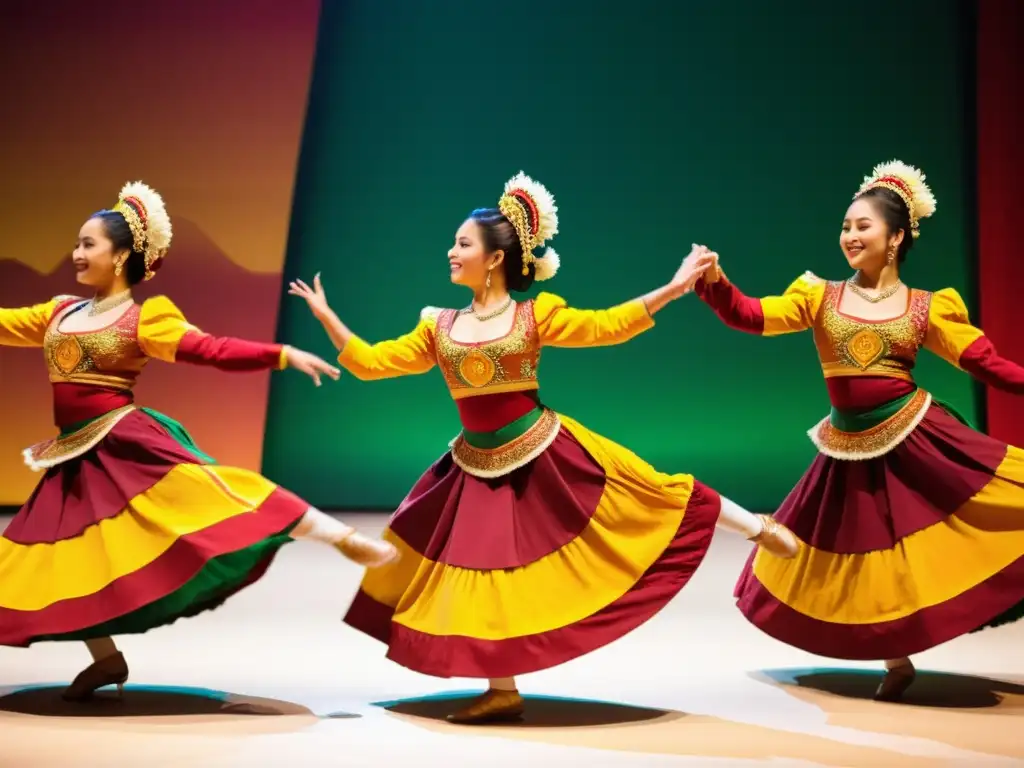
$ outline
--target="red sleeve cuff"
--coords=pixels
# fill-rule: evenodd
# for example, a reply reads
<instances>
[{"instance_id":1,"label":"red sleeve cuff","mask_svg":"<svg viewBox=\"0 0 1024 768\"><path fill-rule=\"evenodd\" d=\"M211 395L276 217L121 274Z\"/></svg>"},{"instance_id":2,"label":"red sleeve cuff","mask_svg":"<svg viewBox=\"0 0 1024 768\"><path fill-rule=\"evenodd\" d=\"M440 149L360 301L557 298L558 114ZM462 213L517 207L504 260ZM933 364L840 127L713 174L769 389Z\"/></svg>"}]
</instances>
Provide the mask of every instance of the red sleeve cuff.
<instances>
[{"instance_id":1,"label":"red sleeve cuff","mask_svg":"<svg viewBox=\"0 0 1024 768\"><path fill-rule=\"evenodd\" d=\"M722 279L708 285L701 277L695 285L695 290L699 297L713 309L718 316L728 327L749 333L760 334L764 333L764 313L759 299L748 297L732 284Z\"/></svg>"},{"instance_id":2,"label":"red sleeve cuff","mask_svg":"<svg viewBox=\"0 0 1024 768\"><path fill-rule=\"evenodd\" d=\"M962 354L959 362L962 369L981 381L1002 390L1018 394L1024 394L1024 367L1017 364L999 355L993 343L985 336L981 336L967 347Z\"/></svg>"},{"instance_id":3,"label":"red sleeve cuff","mask_svg":"<svg viewBox=\"0 0 1024 768\"><path fill-rule=\"evenodd\" d=\"M219 337L195 331L190 331L184 335L179 344L175 361L215 367L222 370L243 372L272 369L281 367L283 352L283 345L250 341L231 337Z\"/></svg>"}]
</instances>

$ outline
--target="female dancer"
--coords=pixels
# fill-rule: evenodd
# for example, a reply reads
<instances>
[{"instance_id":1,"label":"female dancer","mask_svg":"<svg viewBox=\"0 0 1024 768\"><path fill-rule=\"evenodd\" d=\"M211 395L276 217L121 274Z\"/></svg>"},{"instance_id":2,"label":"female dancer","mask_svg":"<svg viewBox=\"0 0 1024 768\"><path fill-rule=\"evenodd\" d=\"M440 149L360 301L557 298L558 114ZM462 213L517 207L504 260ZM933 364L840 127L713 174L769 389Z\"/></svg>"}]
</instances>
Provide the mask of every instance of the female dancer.
<instances>
[{"instance_id":1,"label":"female dancer","mask_svg":"<svg viewBox=\"0 0 1024 768\"><path fill-rule=\"evenodd\" d=\"M367 566L383 565L398 553L391 544L369 540L254 472L217 465L198 449L182 426L164 415L133 405L132 387L149 359L208 365L233 372L292 367L320 382L321 375L337 379L339 371L311 354L290 347L211 336L190 325L169 299L158 296L139 305L132 301L131 286L154 276L170 246L171 228L161 197L142 183L126 184L114 209L97 212L81 228L73 256L78 283L94 292L92 300L67 296L22 309L0 309L0 344L43 348L53 389L55 422L61 434L24 452L28 465L46 474L0 538L0 645L27 646L40 640L84 640L94 660L63 693L67 700L84 700L100 687L116 684L120 690L130 674L125 660L110 637L116 634L139 633L216 607L264 574L280 547L293 538L308 538L330 543L354 561Z\"/></svg>"},{"instance_id":2,"label":"female dancer","mask_svg":"<svg viewBox=\"0 0 1024 768\"><path fill-rule=\"evenodd\" d=\"M1017 393L1024 392L1024 368L999 356L991 342L971 324L962 298L951 287L932 293L903 285L898 271L919 234L919 221L935 212L935 200L919 170L896 161L877 166L858 191L844 218L839 244L855 274L845 281L827 282L805 273L781 297L747 298L718 270L717 255L701 248L690 260L711 254L717 262L697 283L697 292L731 328L767 336L812 329L832 405L831 414L809 431L820 454L774 516L803 540L798 557L788 561L754 555L748 563L736 589L740 610L753 624L779 640L815 654L846 659L884 659L887 672L875 695L878 700L897 701L914 680L916 670L908 657L968 632L1020 619L1024 596L1024 452L972 430L914 382L911 372L922 346L989 384Z\"/></svg>"},{"instance_id":3,"label":"female dancer","mask_svg":"<svg viewBox=\"0 0 1024 768\"><path fill-rule=\"evenodd\" d=\"M513 676L565 663L621 637L654 615L685 585L703 559L717 521L784 557L796 553L796 540L774 521L748 513L688 475L663 475L625 449L543 406L538 396L537 364L542 346L585 347L622 343L653 326L652 315L689 290L706 263L688 264L669 283L643 297L605 311L575 310L549 292L524 302L514 302L508 291L522 291L554 274L559 260L550 248L542 258L533 253L557 232L556 207L546 188L520 173L507 184L497 209L476 209L460 227L448 256L451 280L472 290L473 300L464 310L425 310L413 332L372 346L350 332L330 309L318 276L312 288L295 281L290 292L305 299L338 348L342 365L361 380L424 373L438 364L458 408L463 429L446 454L423 475L397 510L384 537L401 551L401 561L365 578L345 622L390 646L388 657L409 668L432 676L489 678L488 692L448 719L467 724L519 717L524 708Z\"/></svg>"}]
</instances>

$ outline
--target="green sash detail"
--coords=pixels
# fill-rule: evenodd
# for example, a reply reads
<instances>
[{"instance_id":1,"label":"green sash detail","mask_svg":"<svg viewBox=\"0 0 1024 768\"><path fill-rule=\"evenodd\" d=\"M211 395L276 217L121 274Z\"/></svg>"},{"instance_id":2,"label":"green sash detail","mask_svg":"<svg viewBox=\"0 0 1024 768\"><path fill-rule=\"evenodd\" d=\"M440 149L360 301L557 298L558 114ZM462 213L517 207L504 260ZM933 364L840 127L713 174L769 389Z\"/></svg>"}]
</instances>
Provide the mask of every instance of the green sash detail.
<instances>
[{"instance_id":1,"label":"green sash detail","mask_svg":"<svg viewBox=\"0 0 1024 768\"><path fill-rule=\"evenodd\" d=\"M466 443L475 448L486 450L499 448L522 436L537 423L543 413L543 409L538 407L525 414L507 425L495 431L489 432L475 432L463 429L462 436Z\"/></svg>"},{"instance_id":2,"label":"green sash detail","mask_svg":"<svg viewBox=\"0 0 1024 768\"><path fill-rule=\"evenodd\" d=\"M952 416L965 425L976 431L980 431L976 425L975 425L953 406L946 401L940 399L932 395L932 399L934 403L940 406Z\"/></svg>"},{"instance_id":3,"label":"green sash detail","mask_svg":"<svg viewBox=\"0 0 1024 768\"><path fill-rule=\"evenodd\" d=\"M166 415L149 408L140 409L156 421L167 430L171 437L175 439L180 445L204 462L211 464L217 464L216 460L202 451L182 424Z\"/></svg>"},{"instance_id":4,"label":"green sash detail","mask_svg":"<svg viewBox=\"0 0 1024 768\"><path fill-rule=\"evenodd\" d=\"M99 416L81 421L67 426L61 429L59 434L59 438L63 438L73 434L82 429L106 414Z\"/></svg>"},{"instance_id":5,"label":"green sash detail","mask_svg":"<svg viewBox=\"0 0 1024 768\"><path fill-rule=\"evenodd\" d=\"M830 422L833 427L844 432L855 434L866 431L875 427L897 414L916 394L917 389L907 395L880 405L875 408L865 412L844 411L833 407L830 414ZM950 404L937 398L932 394L932 401L947 411L952 416L965 425L973 429L978 430L968 419Z\"/></svg>"},{"instance_id":6,"label":"green sash detail","mask_svg":"<svg viewBox=\"0 0 1024 768\"><path fill-rule=\"evenodd\" d=\"M890 418L900 411L916 394L916 390L907 395L880 405L868 411L862 412L845 411L832 407L830 415L830 422L833 427L844 432L856 434L873 428Z\"/></svg>"},{"instance_id":7,"label":"green sash detail","mask_svg":"<svg viewBox=\"0 0 1024 768\"><path fill-rule=\"evenodd\" d=\"M168 416L149 408L139 408L163 427L175 441L203 462L210 464L217 464L216 460L202 451L183 425ZM82 429L105 414L75 423L61 429L60 434L61 438L68 436Z\"/></svg>"}]
</instances>

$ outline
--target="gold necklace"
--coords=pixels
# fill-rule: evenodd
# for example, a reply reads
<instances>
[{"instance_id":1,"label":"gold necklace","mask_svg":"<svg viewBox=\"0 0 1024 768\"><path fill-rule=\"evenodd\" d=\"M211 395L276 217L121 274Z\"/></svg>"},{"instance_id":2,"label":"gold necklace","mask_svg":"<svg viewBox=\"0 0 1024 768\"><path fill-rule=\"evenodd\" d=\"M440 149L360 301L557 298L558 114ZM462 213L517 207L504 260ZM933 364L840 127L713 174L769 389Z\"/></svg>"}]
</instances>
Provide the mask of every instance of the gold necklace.
<instances>
[{"instance_id":1,"label":"gold necklace","mask_svg":"<svg viewBox=\"0 0 1024 768\"><path fill-rule=\"evenodd\" d=\"M90 303L88 313L89 316L96 316L116 307L132 299L132 295L130 289L98 301L94 297Z\"/></svg>"},{"instance_id":2,"label":"gold necklace","mask_svg":"<svg viewBox=\"0 0 1024 768\"><path fill-rule=\"evenodd\" d=\"M471 305L462 310L462 314L472 314L478 321L483 322L498 317L508 310L512 304L512 297L509 295L506 301L499 309L483 315L477 313L477 312Z\"/></svg>"},{"instance_id":3,"label":"gold necklace","mask_svg":"<svg viewBox=\"0 0 1024 768\"><path fill-rule=\"evenodd\" d=\"M859 297L870 303L878 303L894 295L902 285L902 281L898 279L895 283L873 296L867 293L857 284L857 280L859 273L858 273L847 280L847 284L853 293Z\"/></svg>"}]
</instances>

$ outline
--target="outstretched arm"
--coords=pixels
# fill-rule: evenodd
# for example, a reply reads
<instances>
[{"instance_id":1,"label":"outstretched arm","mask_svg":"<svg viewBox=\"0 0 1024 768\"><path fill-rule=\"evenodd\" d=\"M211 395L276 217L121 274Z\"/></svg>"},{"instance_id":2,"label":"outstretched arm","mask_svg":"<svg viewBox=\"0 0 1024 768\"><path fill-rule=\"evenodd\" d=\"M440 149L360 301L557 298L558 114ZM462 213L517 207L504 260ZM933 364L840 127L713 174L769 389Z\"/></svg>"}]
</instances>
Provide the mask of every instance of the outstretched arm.
<instances>
[{"instance_id":1,"label":"outstretched arm","mask_svg":"<svg viewBox=\"0 0 1024 768\"><path fill-rule=\"evenodd\" d=\"M807 272L792 283L782 295L757 298L747 296L729 281L718 265L718 255L711 253L715 260L714 264L697 283L695 290L700 298L707 303L724 323L731 328L755 335L774 336L806 330L812 326L823 296L825 284L821 279Z\"/></svg>"},{"instance_id":2,"label":"outstretched arm","mask_svg":"<svg viewBox=\"0 0 1024 768\"><path fill-rule=\"evenodd\" d=\"M534 301L534 312L541 344L545 346L566 347L593 347L614 345L624 343L654 326L652 313L643 297L608 309L580 309L569 307L564 299L551 293L541 292Z\"/></svg>"},{"instance_id":3,"label":"outstretched arm","mask_svg":"<svg viewBox=\"0 0 1024 768\"><path fill-rule=\"evenodd\" d=\"M622 344L654 326L653 316L671 302L690 292L698 279L713 262L712 257L702 254L691 254L683 262L670 282L638 298L611 308L595 310L570 308L562 298L549 293L540 293L534 301L534 313L542 346L591 347Z\"/></svg>"},{"instance_id":4,"label":"outstretched arm","mask_svg":"<svg viewBox=\"0 0 1024 768\"><path fill-rule=\"evenodd\" d=\"M43 346L46 329L52 317L53 312L58 304L58 299L53 299L48 302L27 307L19 308L0 308L0 345L4 346L27 347L39 347Z\"/></svg>"},{"instance_id":5,"label":"outstretched arm","mask_svg":"<svg viewBox=\"0 0 1024 768\"><path fill-rule=\"evenodd\" d=\"M412 331L398 338L371 344L352 333L329 306L320 278L317 273L312 288L300 280L291 282L289 293L304 299L315 317L320 321L331 340L339 352L338 361L349 373L362 380L375 380L428 372L437 363L434 342L435 314L426 310L421 315L420 321Z\"/></svg>"},{"instance_id":6,"label":"outstretched arm","mask_svg":"<svg viewBox=\"0 0 1024 768\"><path fill-rule=\"evenodd\" d=\"M1001 356L994 345L985 335L983 331L971 324L967 307L955 289L944 289L933 294L929 312L929 326L925 341L926 348L990 386L1016 394L1024 394L1024 367Z\"/></svg>"},{"instance_id":7,"label":"outstretched arm","mask_svg":"<svg viewBox=\"0 0 1024 768\"><path fill-rule=\"evenodd\" d=\"M226 371L245 372L292 367L312 377L318 386L321 374L337 380L340 371L319 358L301 350L279 344L256 342L233 337L215 336L204 332L189 323L177 307L168 298L160 296L148 300L142 305L139 322L138 338L140 346L147 356L167 362L179 362L210 366Z\"/></svg>"}]
</instances>

